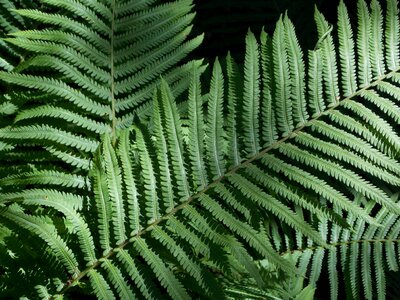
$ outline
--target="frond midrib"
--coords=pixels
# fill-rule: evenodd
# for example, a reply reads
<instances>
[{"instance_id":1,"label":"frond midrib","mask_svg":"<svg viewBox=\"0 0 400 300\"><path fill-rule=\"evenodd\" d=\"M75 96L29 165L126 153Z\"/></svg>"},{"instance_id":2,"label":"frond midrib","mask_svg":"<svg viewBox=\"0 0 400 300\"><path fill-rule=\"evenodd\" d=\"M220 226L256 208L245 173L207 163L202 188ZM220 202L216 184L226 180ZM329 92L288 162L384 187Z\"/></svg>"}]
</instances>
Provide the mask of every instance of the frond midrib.
<instances>
[{"instance_id":1,"label":"frond midrib","mask_svg":"<svg viewBox=\"0 0 400 300\"><path fill-rule=\"evenodd\" d=\"M115 144L116 138L116 126L117 122L116 117L116 109L115 88L114 75L115 71L114 58L114 53L115 49L114 48L115 26L116 3L116 2L117 1L113 0L112 0L111 5L111 23L110 50L110 87L111 107L112 129L112 138L113 144Z\"/></svg>"},{"instance_id":2,"label":"frond midrib","mask_svg":"<svg viewBox=\"0 0 400 300\"><path fill-rule=\"evenodd\" d=\"M311 118L301 126L290 132L287 136L283 137L267 147L263 149L251 157L242 160L242 162L226 171L223 175L217 178L201 190L191 196L186 200L146 227L130 238L119 244L108 253L96 261L93 265L88 267L80 273L72 281L72 283L76 282L86 276L86 274L100 265L104 259L108 259L114 256L119 251L136 240L146 233L152 230L161 223L167 220L186 207L216 186L228 176L236 173L250 164L259 159L272 150L277 148L288 140L302 133L305 128L311 125L317 120L327 115L345 103L360 95L363 92L377 85L384 80L389 78L394 74L400 71L400 67L399 67L379 77L374 81L356 91L352 94L338 101L319 114ZM61 295L74 285L70 283L66 283L60 293ZM328 246L338 246L343 245L343 242L339 242L334 244L328 244ZM348 243L356 242L359 243L363 242L364 240L350 241ZM311 248L314 249L320 248L324 246L319 245ZM304 249L294 250L289 250L289 252L304 250L304 251L309 248ZM400 243L400 239L392 241ZM365 240L366 241L372 242L376 240Z\"/></svg>"}]
</instances>

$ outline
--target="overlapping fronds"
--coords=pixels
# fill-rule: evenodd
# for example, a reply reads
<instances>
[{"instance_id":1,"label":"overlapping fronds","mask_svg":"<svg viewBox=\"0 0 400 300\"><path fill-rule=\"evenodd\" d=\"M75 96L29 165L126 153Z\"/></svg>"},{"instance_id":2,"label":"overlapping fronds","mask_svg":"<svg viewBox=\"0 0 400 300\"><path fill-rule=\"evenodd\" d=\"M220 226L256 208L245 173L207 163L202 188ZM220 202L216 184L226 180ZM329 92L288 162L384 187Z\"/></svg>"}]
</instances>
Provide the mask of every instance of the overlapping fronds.
<instances>
[{"instance_id":1,"label":"overlapping fronds","mask_svg":"<svg viewBox=\"0 0 400 300\"><path fill-rule=\"evenodd\" d=\"M326 247L317 246L311 241L298 234L290 234L276 238L275 245L281 252L283 257L295 262L301 273L309 284L316 287L321 274L321 270L326 267L329 275L330 289L330 299L339 299L345 295L342 291L347 291L347 295L353 299L386 299L386 272L391 271L398 271L399 258L398 257L400 224L399 215L390 212L385 208L381 207L377 209L376 204L366 201L364 197L355 192L355 203L363 203L370 214L374 215L380 226L370 225L349 213L345 218L351 228L343 228L334 224L329 224L324 220L318 223L319 230L329 243ZM291 247L286 249L288 239L294 239L296 243L296 249ZM393 201L398 202L398 192L391 197ZM341 210L336 210L336 213L343 215ZM253 279L253 286L256 285Z\"/></svg>"},{"instance_id":2,"label":"overlapping fronds","mask_svg":"<svg viewBox=\"0 0 400 300\"><path fill-rule=\"evenodd\" d=\"M1 42L29 53L29 57L12 72L0 72L0 79L19 90L18 93L10 93L11 103L18 104L18 114L12 126L0 129L0 143L10 144L17 148L11 153L6 150L3 156L8 165L14 164L12 155L20 154L19 161L27 161L23 158L34 149L40 149L47 153L46 162L35 164L37 169L46 168L47 162L58 161L57 167L72 166L79 171L87 172L90 156L98 144L99 135L109 131L115 135L116 128L129 127L136 116L143 116L149 109L149 101L161 74L172 86L177 95L188 86L187 77L190 65L181 62L201 42L202 36L188 39L194 14L191 0L177 1L161 5L151 1L42 1L40 8L9 10L10 14L22 22L32 20L40 25L39 29L9 31L10 36Z\"/></svg>"},{"instance_id":3,"label":"overlapping fronds","mask_svg":"<svg viewBox=\"0 0 400 300\"><path fill-rule=\"evenodd\" d=\"M16 8L35 8L37 5L31 1L22 0L20 1L2 0L0 3L0 36L3 40L0 40L0 70L4 71L11 71L20 61L24 59L23 51L19 50L11 45L6 43L3 38L7 37L8 34L28 28L28 26L32 26L32 24L23 19L19 14L15 12Z\"/></svg>"},{"instance_id":4,"label":"overlapping fronds","mask_svg":"<svg viewBox=\"0 0 400 300\"><path fill-rule=\"evenodd\" d=\"M114 148L109 135L105 136L93 163L90 176L93 189L92 198L86 202L90 207L82 209L84 198L70 193L61 193L54 190L42 189L29 190L17 193L3 194L0 201L3 207L2 224L14 223L45 241L45 256L56 263L46 269L42 268L40 258L24 270L24 274L14 274L11 269L19 260L7 253L3 263L9 263L1 288L6 295L34 297L37 292L55 296L63 294L74 286L89 286L98 299L134 299L142 295L148 298L157 298L167 293L174 299L189 299L193 293L207 297L222 295L222 289L212 272L230 272L227 255L231 252L257 273L255 264L244 249L243 245L197 207L192 206L190 195L168 203L161 197L165 187L164 182L156 172L160 166L148 150L153 147L162 152L138 127L120 132L116 148ZM53 218L33 215L20 206L27 208L39 206L62 214L62 219L52 213ZM268 253L272 248L263 245L258 237L251 237L259 251ZM160 121L168 116L159 114L155 126L162 126ZM251 231L251 226L243 226L242 232ZM32 289L19 289L26 284ZM163 111L171 103L163 103ZM159 132L165 140L166 131ZM129 135L136 137L134 145ZM35 274L35 279L23 275ZM214 251L222 253L214 258ZM23 245L30 245L28 238ZM15 276L20 277L16 284Z\"/></svg>"},{"instance_id":5,"label":"overlapping fronds","mask_svg":"<svg viewBox=\"0 0 400 300\"><path fill-rule=\"evenodd\" d=\"M323 293L331 299L340 299L345 296L355 299L390 299L394 297L387 294L386 289L388 271L398 272L398 265L399 261L398 254L400 242L399 236L400 230L399 214L390 213L386 208L377 208L375 204L367 201L359 194L355 193L355 203L364 204L369 213L374 215L380 226L369 225L364 221L349 214L345 218L351 228L344 228L335 224L328 224L325 219L317 224L322 236L326 238L328 245L324 246L315 245L312 241L295 232L286 232L284 236L275 235L274 245L284 258L295 263L299 270L300 276L284 276L280 278L273 271L267 261L260 261L260 271L266 282L275 282L279 284L271 284L271 288L267 290L259 288L254 278L245 278L245 282L229 282L227 292L233 299L250 297L256 299L264 297L276 297L283 295L294 299L300 292L304 285L308 284L307 288L312 287L317 288L323 269L328 269L323 273L329 276L330 292ZM398 202L400 194L396 193L391 196L394 202ZM277 227L277 223L273 223L269 226L272 233ZM287 242L295 239L295 248ZM341 210L335 211L344 217Z\"/></svg>"},{"instance_id":6,"label":"overlapping fronds","mask_svg":"<svg viewBox=\"0 0 400 300\"><path fill-rule=\"evenodd\" d=\"M28 119L37 119L38 109L20 113L22 125L0 133L3 137L18 136L28 144L40 140L49 140L51 153L58 153L57 142L89 156L98 143L99 147L91 165L90 181L76 174L52 180L50 175L60 171L56 167L47 173L30 167L22 175L5 177L0 183L4 189L16 183L27 186L25 191L7 192L0 195L0 221L21 236L27 229L34 236L45 241L45 256L57 262L57 268L38 269L35 259L31 264L22 262L20 283L35 274L36 281L26 286L35 286L40 295L60 295L80 287L89 290L101 299L145 297L156 298L165 293L175 300L196 297L221 297L227 279L249 274L261 289L266 286L259 266L265 261L284 272L302 275L309 270L308 281L314 285L322 270L325 251L328 256L332 298L337 298L339 280L336 268L341 265L344 274L349 274L349 286L353 296L361 295L360 289L366 289L365 297L371 299L374 294L384 298L384 265L395 271L399 259L394 255L398 238L397 218L400 206L395 196L400 186L400 148L399 125L400 74L398 8L395 0L387 0L385 16L377 0L368 5L359 0L357 33L353 32L346 7L342 1L339 6L337 31L332 28L317 10L315 15L319 37L316 47L305 55L299 45L293 25L287 16L281 16L273 36L262 33L259 41L250 31L246 38L246 56L242 71L229 55L221 66L218 58L213 65L209 91L203 91L200 82L201 69L195 62L187 65L191 79L188 90L187 116L178 109L172 86L163 79L160 87L154 91L151 119L123 130L116 124L101 132L101 119L110 107L87 96L90 91L81 84L82 93L57 78L41 77L34 83L28 74L0 75L30 87L37 83L41 90L64 97L79 107L84 116L98 115L90 125L58 103L50 103L74 123L74 131L83 123L85 129L103 133L103 140L82 136L75 140L71 132L45 124L32 124ZM19 256L10 252L4 277L11 280ZM115 95L132 93L125 81L114 81ZM38 46L43 44L20 36L14 42ZM82 16L92 19L94 7L85 6ZM99 5L95 11L100 19L106 15L107 9ZM104 73L96 72L86 76L99 81ZM65 1L61 8L72 11L78 8ZM94 22L92 30L105 30L102 22ZM111 106L111 116L115 110L115 122L119 121L117 105ZM44 111L49 117L54 109L46 104ZM47 185L43 188L30 189L31 184ZM66 192L54 191L56 186L65 186ZM124 4L124 10L128 15L133 7ZM282 258L282 252L288 252L292 259ZM297 258L301 254L296 269L291 262ZM84 200L79 191L84 188L87 196ZM61 50L59 59L68 60ZM40 165L42 157L34 157ZM312 285L304 291L313 292ZM26 297L33 291L25 289ZM80 71L90 70L82 65ZM378 278L375 286L372 276Z\"/></svg>"},{"instance_id":7,"label":"overlapping fronds","mask_svg":"<svg viewBox=\"0 0 400 300\"><path fill-rule=\"evenodd\" d=\"M0 4L0 71L12 71L17 64L24 60L25 51L7 43L3 39L7 37L8 34L34 26L31 22L25 20L15 12L15 8L33 8L37 5L31 1L24 0L20 1L2 0ZM13 119L18 108L18 103L13 101L8 93L6 82L0 82L0 129L13 123ZM3 140L0 143L0 151L9 150L13 149L13 143L8 143Z\"/></svg>"}]
</instances>

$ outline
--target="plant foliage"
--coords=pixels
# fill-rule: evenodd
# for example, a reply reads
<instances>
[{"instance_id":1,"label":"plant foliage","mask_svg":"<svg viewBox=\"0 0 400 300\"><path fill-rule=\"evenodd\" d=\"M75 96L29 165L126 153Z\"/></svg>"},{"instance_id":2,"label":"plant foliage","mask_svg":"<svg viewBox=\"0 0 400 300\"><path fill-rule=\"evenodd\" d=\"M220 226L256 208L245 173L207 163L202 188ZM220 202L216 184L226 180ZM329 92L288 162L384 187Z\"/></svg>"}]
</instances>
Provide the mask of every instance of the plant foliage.
<instances>
[{"instance_id":1,"label":"plant foliage","mask_svg":"<svg viewBox=\"0 0 400 300\"><path fill-rule=\"evenodd\" d=\"M91 294L100 299L170 298L177 299L229 297L258 299L271 297L311 299L324 266L328 268L331 298L339 299L339 287L344 285L353 298L385 299L385 275L388 270L397 271L399 261L400 207L398 197L400 182L399 139L400 107L399 11L396 0L387 0L385 14L378 1L359 1L357 26L353 29L345 4L339 4L337 28L330 25L316 8L315 15L319 39L314 49L304 54L297 39L294 26L286 15L280 17L272 37L263 32L258 40L250 30L246 37L246 50L243 68L238 67L230 55L213 63L209 88L203 89L200 78L204 68L199 61L177 65L200 41L199 37L184 43L190 28L192 2L184 0L158 6L154 1L44 0L50 11L18 10L19 15L51 26L45 29L13 32L8 42L31 53L15 69L1 72L0 77L9 87L8 97L18 105L14 122L0 130L3 166L0 181L0 254L0 290L6 295L51 299L72 297L74 292Z\"/></svg>"},{"instance_id":2,"label":"plant foliage","mask_svg":"<svg viewBox=\"0 0 400 300\"><path fill-rule=\"evenodd\" d=\"M72 1L42 1L48 10L29 9L11 10L21 18L38 22L46 29L14 31L6 41L11 45L31 53L13 72L1 72L0 79L12 86L19 86L18 93L12 88L5 96L13 99L12 103L18 106L18 114L12 126L1 129L0 136L1 140L16 149L11 153L4 154L5 159L15 166L15 161L27 161L21 168L16 168L16 173L27 172L26 163L35 164L41 169L45 169L48 161L60 160L67 164L67 173L70 166L87 171L89 167L88 161L98 145L99 136L107 132L115 132L117 128L129 127L133 122L134 117L145 114L155 86L161 74L172 85L175 93L179 94L187 85L186 77L191 67L191 63L180 65L181 60L201 42L202 35L187 41L193 17L191 1L181 1L160 5L153 4L156 1L113 1L105 3L101 1L86 1L80 2ZM25 153L34 147L40 158L27 157ZM43 170L43 174L48 173L54 170Z\"/></svg>"}]
</instances>

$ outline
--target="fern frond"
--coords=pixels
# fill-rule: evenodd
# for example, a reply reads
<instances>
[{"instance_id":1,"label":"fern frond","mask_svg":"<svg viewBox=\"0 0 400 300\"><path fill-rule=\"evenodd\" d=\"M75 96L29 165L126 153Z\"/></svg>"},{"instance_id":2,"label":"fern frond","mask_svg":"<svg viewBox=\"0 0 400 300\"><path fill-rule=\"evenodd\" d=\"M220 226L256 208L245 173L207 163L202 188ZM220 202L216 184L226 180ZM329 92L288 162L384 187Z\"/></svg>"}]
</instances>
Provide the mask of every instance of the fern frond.
<instances>
[{"instance_id":1,"label":"fern frond","mask_svg":"<svg viewBox=\"0 0 400 300\"><path fill-rule=\"evenodd\" d=\"M0 180L0 184L4 187L8 186L29 185L35 184L36 185L55 185L65 187L83 188L87 187L88 183L86 180L86 178L78 175L70 174L66 174L62 172L52 171L37 171L33 172L22 173L17 175L12 175L5 177Z\"/></svg>"},{"instance_id":2,"label":"fern frond","mask_svg":"<svg viewBox=\"0 0 400 300\"><path fill-rule=\"evenodd\" d=\"M370 84L372 77L370 60L369 59L369 42L370 36L370 16L368 8L365 1L359 1L357 4L358 19L357 46L357 54L359 55L358 74L359 82L361 87L365 86Z\"/></svg>"},{"instance_id":3,"label":"fern frond","mask_svg":"<svg viewBox=\"0 0 400 300\"><path fill-rule=\"evenodd\" d=\"M195 183L200 190L207 185L208 181L207 171L205 165L205 148L203 144L205 136L204 133L204 119L202 105L200 75L196 67L194 67L189 91L188 108L188 116L192 121L189 125L189 141L191 165L194 176Z\"/></svg>"},{"instance_id":4,"label":"fern frond","mask_svg":"<svg viewBox=\"0 0 400 300\"><path fill-rule=\"evenodd\" d=\"M258 44L253 33L249 32L246 38L246 50L245 61L244 84L243 94L244 100L244 113L242 117L243 121L244 140L246 144L246 152L253 156L259 149L258 140L259 142L259 114L258 114L260 107L260 89L259 85L260 79L259 65L257 62L260 57Z\"/></svg>"},{"instance_id":5,"label":"fern frond","mask_svg":"<svg viewBox=\"0 0 400 300\"><path fill-rule=\"evenodd\" d=\"M349 279L347 283L355 299L364 290L366 299L385 298L385 270L398 268L399 202L397 198L400 184L399 89L400 76L397 68L398 26L386 25L397 20L398 9L388 0L386 20L378 2L373 0L369 7L361 0L358 6L357 38L354 34L347 9L342 0L338 9L338 27L335 31L318 11L315 15L319 39L315 49L304 56L296 37L294 27L286 15L280 18L272 38L262 31L260 42L250 31L247 36L244 67L240 69L228 55L225 68L216 60L212 68L209 90L204 91L200 83L201 68L196 61L177 68L171 66L197 44L196 40L185 44L182 37L188 32L183 17L190 11L191 1L180 1L155 7L152 1L126 1L122 4L68 0L61 4L55 0L44 1L66 12L66 16L25 10L21 13L47 22L71 34L74 27L81 38L111 60L105 65L81 53L62 39L74 37L48 31L46 40L36 33L13 39L14 43L60 61L67 66L54 69L55 76L36 76L28 62L20 67L21 73L0 73L0 77L23 86L40 90L39 95L28 90L16 123L0 130L0 136L6 143L17 140L17 151L6 156L9 161L23 157L25 147L42 146L58 157L66 153L65 163L79 157L92 168L87 178L79 168L66 176L50 176L65 174L62 166L55 165L45 168L47 157L34 158L23 174L0 177L0 222L15 231L30 232L25 238L39 238L45 241L44 249L62 268L30 270L37 265L22 264L27 275L37 272L41 294L66 295L74 287L91 285L93 294L102 299L166 296L175 299L223 297L227 290L235 294L227 280L244 277L251 287L242 290L250 295L269 285L263 270L267 264L279 274L291 274L289 282L307 275L294 290L311 297L325 265L330 278L332 298L339 297L339 267ZM154 35L163 28L172 35L154 45L150 43L133 55L117 51L131 48L132 37L148 24L155 26ZM39 121L54 115L77 124L69 127L53 121L43 126ZM178 106L176 96L189 87L188 102ZM35 297L37 291L31 287L17 292L22 296ZM19 267L19 258L7 264L7 274ZM96 94L90 86L91 79L104 88ZM59 187L64 184L67 191L57 193L45 186ZM135 59L149 51L149 64ZM179 21L162 23L163 17L174 19L175 12ZM45 184L41 189L31 189L29 184ZM166 75L159 84L156 78L165 71ZM142 103L153 96L153 105ZM140 113L151 117L140 121ZM175 47L165 44L171 38ZM173 24L183 25L177 32ZM85 107L76 103L79 96ZM32 93L34 101L25 100ZM11 193L10 189L17 184L18 188ZM78 9L82 17L74 17Z\"/></svg>"},{"instance_id":6,"label":"fern frond","mask_svg":"<svg viewBox=\"0 0 400 300\"><path fill-rule=\"evenodd\" d=\"M287 54L287 47L285 37L285 29L282 17L278 22L273 37L273 60L274 68L273 66L275 81L275 89L276 93L274 96L279 99L276 103L277 107L276 112L276 118L279 129L284 136L288 135L292 131L294 127L292 113L292 103L290 100L290 73Z\"/></svg>"},{"instance_id":7,"label":"fern frond","mask_svg":"<svg viewBox=\"0 0 400 300\"><path fill-rule=\"evenodd\" d=\"M289 62L290 64L289 70L290 70L291 85L292 91L291 96L293 103L294 118L294 122L296 127L302 126L308 118L308 113L306 109L305 90L305 69L302 52L296 36L294 25L286 15L283 21L285 29L286 41Z\"/></svg>"},{"instance_id":8,"label":"fern frond","mask_svg":"<svg viewBox=\"0 0 400 300\"><path fill-rule=\"evenodd\" d=\"M223 105L224 81L221 67L217 59L213 68L210 91L208 101L208 114L206 130L206 134L208 138L206 142L208 157L211 158L212 162L210 166L212 177L214 179L222 176L225 171L225 167L223 159L223 140L224 136L223 125Z\"/></svg>"},{"instance_id":9,"label":"fern frond","mask_svg":"<svg viewBox=\"0 0 400 300\"><path fill-rule=\"evenodd\" d=\"M273 103L272 98L274 94L274 81L273 70L272 45L272 39L262 30L260 40L261 38L261 67L263 76L262 77L262 87L263 85L262 96L263 98L261 102L262 116L262 135L264 143L264 146L270 146L273 142L277 140L278 131L275 118L276 118L275 110L273 108ZM227 69L229 77L229 66ZM229 99L232 97L228 97ZM237 165L238 163L234 164Z\"/></svg>"},{"instance_id":10,"label":"fern frond","mask_svg":"<svg viewBox=\"0 0 400 300\"><path fill-rule=\"evenodd\" d=\"M326 95L326 102L330 105L337 103L340 98L339 84L338 71L335 46L333 40L332 31L333 27L327 22L322 14L315 7L315 15L314 15L319 38L318 42L316 46L316 50L321 49L322 53L323 63L325 67L321 69L323 74L323 79Z\"/></svg>"},{"instance_id":11,"label":"fern frond","mask_svg":"<svg viewBox=\"0 0 400 300\"><path fill-rule=\"evenodd\" d=\"M377 77L381 76L385 74L384 55L384 51L382 47L383 41L383 22L382 11L379 3L375 0L373 0L370 5L371 9L370 20L370 30L371 38L369 39L370 47L370 51L369 51L373 77Z\"/></svg>"},{"instance_id":12,"label":"fern frond","mask_svg":"<svg viewBox=\"0 0 400 300\"><path fill-rule=\"evenodd\" d=\"M187 171L186 168L186 163L184 159L184 155L182 125L176 104L171 91L166 82L162 80L160 89L161 97L161 104L163 113L159 120L165 124L165 132L164 134L166 139L171 160L172 168L174 174L178 189L176 193L181 199L187 199L190 195L190 190ZM179 203L182 200L178 199Z\"/></svg>"},{"instance_id":13,"label":"fern frond","mask_svg":"<svg viewBox=\"0 0 400 300\"><path fill-rule=\"evenodd\" d=\"M22 30L26 29L30 26L32 26L29 21L25 20L15 11L17 8L21 8L21 3L13 1L7 0L2 0L0 3L0 34L1 38L5 38L9 34ZM0 59L0 70L5 71L12 71L18 63L24 59L25 54L18 49L9 45L2 40L0 43L0 48L2 55ZM24 6L33 8L36 7L36 4L31 2L25 1Z\"/></svg>"},{"instance_id":14,"label":"fern frond","mask_svg":"<svg viewBox=\"0 0 400 300\"><path fill-rule=\"evenodd\" d=\"M319 115L326 109L326 105L324 101L322 84L320 80L322 76L322 64L321 53L320 49L315 51L309 51L309 60L310 64L309 73L309 88L310 102L309 106L313 116Z\"/></svg>"},{"instance_id":15,"label":"fern frond","mask_svg":"<svg viewBox=\"0 0 400 300\"><path fill-rule=\"evenodd\" d=\"M16 223L20 226L26 229L39 236L46 242L53 252L57 258L68 271L71 275L72 273L75 277L79 272L78 263L74 255L65 243L56 232L56 228L51 222L49 218L41 217L37 217L31 216L24 214L20 214L17 209L13 209L13 207L10 207L8 212L5 212L2 216Z\"/></svg>"},{"instance_id":16,"label":"fern frond","mask_svg":"<svg viewBox=\"0 0 400 300\"><path fill-rule=\"evenodd\" d=\"M180 64L184 57L200 44L202 36L187 39L192 27L191 23L194 17L191 1L183 0L160 5L148 0L137 6L136 1L120 3L115 1L104 2L98 1L60 1L45 0L40 11L33 6L17 10L10 10L13 5L6 0L1 3L7 7L5 14L10 14L22 25L34 21L46 28L19 31L16 26L13 30L10 22L2 24L12 35L5 39L9 45L29 53L29 59L18 65L13 72L0 72L0 80L19 89L18 97L25 97L25 101L20 105L14 124L2 129L4 133L0 138L5 145L13 145L26 150L26 144L34 142L37 146L52 153L65 164L74 167L76 171L84 173L88 166L80 161L88 159L84 152L92 155L99 144L89 140L99 140L101 134L112 131L112 139L116 140L116 128L132 126L136 117L151 113L149 104L160 75L165 74L164 78L170 83L174 93L182 92L188 87L189 83ZM47 99L46 103L38 102L29 96L33 93ZM44 126L44 119L53 119ZM129 12L125 11L120 7L129 7ZM35 75L36 71L44 72L40 75Z\"/></svg>"},{"instance_id":17,"label":"fern frond","mask_svg":"<svg viewBox=\"0 0 400 300\"><path fill-rule=\"evenodd\" d=\"M387 2L388 8L387 7L386 22L385 34L386 50L386 64L389 70L396 70L399 66L399 36L400 32L399 23L399 11L398 6L396 1L392 0Z\"/></svg>"},{"instance_id":18,"label":"fern frond","mask_svg":"<svg viewBox=\"0 0 400 300\"><path fill-rule=\"evenodd\" d=\"M381 299L385 299L386 289L385 279L387 270L397 270L398 259L394 250L398 245L399 223L398 214L392 213L385 208L381 208L376 214L376 219L381 226L369 225L350 214L347 218L348 223L352 225L352 230L340 228L336 224L331 227L332 232L330 244L327 248L319 247L313 248L310 246L305 249L297 250L289 254L304 257L312 250L314 259L317 252L322 253L328 252L328 259L323 258L331 271L329 272L330 280L331 295L332 299L337 299L339 290L342 284L348 285L349 290L354 298L362 297L360 293L360 289L365 290L363 292L365 299L372 299L376 295ZM349 282L341 280L337 275L338 268L345 274L344 278L349 278ZM368 211L376 209L375 204L370 202L366 204ZM365 201L359 193L356 197L356 202ZM392 201L398 200L398 194L392 194ZM305 268L311 270L316 268L309 264ZM314 276L314 281L318 280L320 274ZM321 270L324 264L321 263L317 270Z\"/></svg>"},{"instance_id":19,"label":"fern frond","mask_svg":"<svg viewBox=\"0 0 400 300\"><path fill-rule=\"evenodd\" d=\"M357 88L356 73L355 58L354 45L353 34L346 6L344 4L343 0L341 0L338 9L338 32L340 57L340 62L342 74L342 91L344 96L350 96L355 92Z\"/></svg>"}]
</instances>

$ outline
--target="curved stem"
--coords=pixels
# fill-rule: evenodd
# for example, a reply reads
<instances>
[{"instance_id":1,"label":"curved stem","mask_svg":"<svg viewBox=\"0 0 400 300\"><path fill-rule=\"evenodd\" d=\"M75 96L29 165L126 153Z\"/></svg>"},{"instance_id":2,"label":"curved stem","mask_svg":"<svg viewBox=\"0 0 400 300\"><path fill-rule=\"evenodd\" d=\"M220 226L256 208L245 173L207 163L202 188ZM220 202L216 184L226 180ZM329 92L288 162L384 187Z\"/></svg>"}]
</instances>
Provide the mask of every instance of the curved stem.
<instances>
[{"instance_id":1,"label":"curved stem","mask_svg":"<svg viewBox=\"0 0 400 300\"><path fill-rule=\"evenodd\" d=\"M320 118L327 115L332 111L336 109L344 103L359 95L364 91L376 86L380 82L391 77L394 74L400 71L400 67L378 78L369 85L362 88L347 97L340 100L333 106L320 113L320 114L309 120L306 123L292 131L289 135L278 140L276 142L262 150L251 157L243 160L240 164L231 168L224 174L196 193L192 195L185 201L173 209L168 213L162 216L154 222L146 227L130 238L118 245L108 253L95 262L95 263L79 273L74 279L68 281L60 292L63 293L69 289L73 284L81 279L91 270L97 267L101 264L101 260L110 258L116 254L118 250L123 248L154 228L162 222L169 219L178 212L209 191L222 181L229 175L234 174L248 165L259 159L273 149L277 148L281 144L301 133L304 129ZM315 249L322 246L314 246L309 249ZM365 242L363 240L355 242ZM337 244L332 244L330 245L334 246ZM375 241L373 240L364 240L369 241ZM337 245L341 245L339 242ZM400 240L393 240L396 241L400 241ZM382 240L383 242L387 240ZM351 243L352 241L347 242Z\"/></svg>"}]
</instances>

